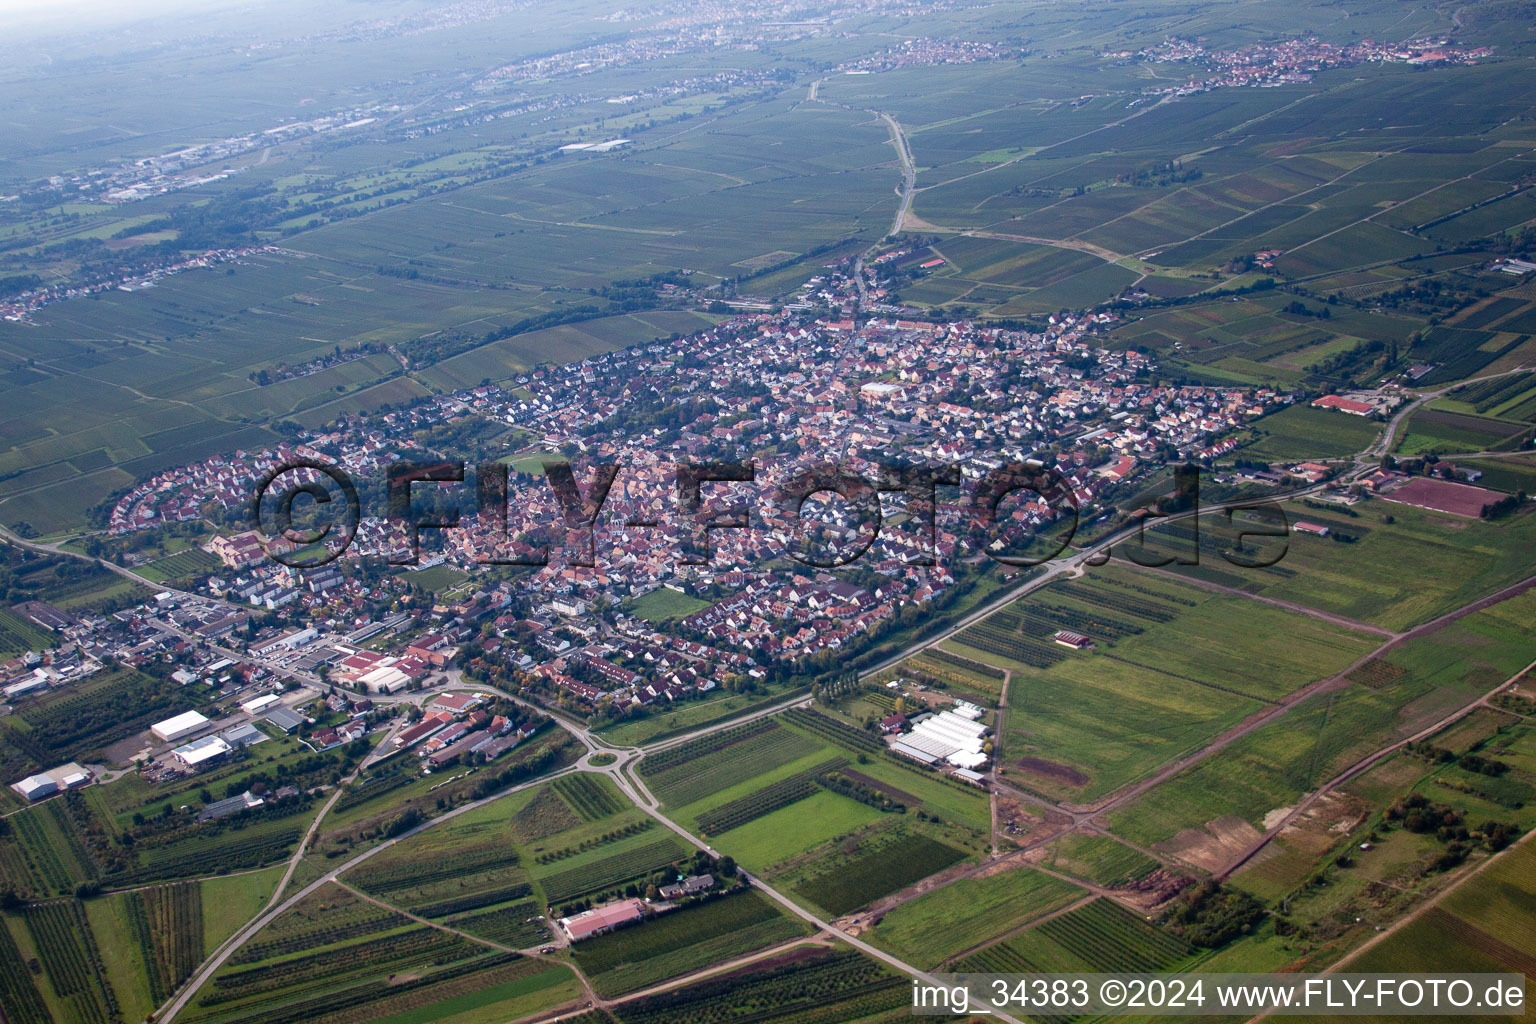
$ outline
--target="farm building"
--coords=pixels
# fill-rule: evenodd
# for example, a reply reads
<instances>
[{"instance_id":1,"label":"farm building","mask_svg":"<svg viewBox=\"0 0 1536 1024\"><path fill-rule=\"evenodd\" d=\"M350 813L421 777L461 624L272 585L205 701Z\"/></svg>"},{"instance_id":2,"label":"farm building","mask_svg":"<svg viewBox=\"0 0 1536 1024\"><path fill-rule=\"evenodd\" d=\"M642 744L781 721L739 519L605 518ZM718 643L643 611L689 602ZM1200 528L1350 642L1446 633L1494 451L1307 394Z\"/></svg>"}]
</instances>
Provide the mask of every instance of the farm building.
<instances>
[{"instance_id":1,"label":"farm building","mask_svg":"<svg viewBox=\"0 0 1536 1024\"><path fill-rule=\"evenodd\" d=\"M955 714L970 721L977 721L983 717L985 713L984 709L980 706L964 700L957 699L950 710Z\"/></svg>"},{"instance_id":2,"label":"farm building","mask_svg":"<svg viewBox=\"0 0 1536 1024\"><path fill-rule=\"evenodd\" d=\"M11 788L27 800L32 801L38 801L59 792L59 787L51 777L46 774L38 774L23 779L13 784Z\"/></svg>"},{"instance_id":3,"label":"farm building","mask_svg":"<svg viewBox=\"0 0 1536 1024\"><path fill-rule=\"evenodd\" d=\"M674 899L687 896L691 896L708 891L714 886L715 880L712 874L707 873L702 875L689 876L674 884L661 887L658 892L664 899Z\"/></svg>"},{"instance_id":4,"label":"farm building","mask_svg":"<svg viewBox=\"0 0 1536 1024\"><path fill-rule=\"evenodd\" d=\"M188 711L150 726L153 736L165 742L171 742L189 735L208 723L209 719L195 711Z\"/></svg>"},{"instance_id":5,"label":"farm building","mask_svg":"<svg viewBox=\"0 0 1536 1024\"><path fill-rule=\"evenodd\" d=\"M250 723L243 723L220 733L221 738L234 747L242 747L265 741L269 737Z\"/></svg>"},{"instance_id":6,"label":"farm building","mask_svg":"<svg viewBox=\"0 0 1536 1024\"><path fill-rule=\"evenodd\" d=\"M424 740L445 728L448 723L448 719L429 716L417 724L396 735L393 742L396 747L403 748L409 747Z\"/></svg>"},{"instance_id":7,"label":"farm building","mask_svg":"<svg viewBox=\"0 0 1536 1024\"><path fill-rule=\"evenodd\" d=\"M441 749L428 755L427 760L434 768L439 767L452 761L456 758L470 754L479 746L487 743L490 738L484 731L477 731L468 733Z\"/></svg>"},{"instance_id":8,"label":"farm building","mask_svg":"<svg viewBox=\"0 0 1536 1024\"><path fill-rule=\"evenodd\" d=\"M930 765L946 760L952 766L974 769L986 763L988 759L983 749L987 727L948 711L922 719L909 733L896 740L891 746L892 751Z\"/></svg>"},{"instance_id":9,"label":"farm building","mask_svg":"<svg viewBox=\"0 0 1536 1024\"><path fill-rule=\"evenodd\" d=\"M1335 395L1327 395L1314 400L1311 404L1315 407L1323 408L1360 416L1368 416L1375 411L1375 407L1369 403L1345 398Z\"/></svg>"},{"instance_id":10,"label":"farm building","mask_svg":"<svg viewBox=\"0 0 1536 1024\"><path fill-rule=\"evenodd\" d=\"M478 748L478 751L487 762L493 760L515 747L523 738L520 734L515 733L511 735L503 735L492 739L483 746Z\"/></svg>"},{"instance_id":11,"label":"farm building","mask_svg":"<svg viewBox=\"0 0 1536 1024\"><path fill-rule=\"evenodd\" d=\"M36 669L32 675L20 681L4 687L3 694L8 699L43 690L50 685L50 678L43 669Z\"/></svg>"},{"instance_id":12,"label":"farm building","mask_svg":"<svg viewBox=\"0 0 1536 1024\"><path fill-rule=\"evenodd\" d=\"M572 942L578 941L608 931L617 926L639 920L645 916L646 906L640 899L630 898L592 909L570 917L558 919L560 925Z\"/></svg>"},{"instance_id":13,"label":"farm building","mask_svg":"<svg viewBox=\"0 0 1536 1024\"><path fill-rule=\"evenodd\" d=\"M175 749L172 754L190 769L217 762L232 751L231 746L218 736L209 736Z\"/></svg>"},{"instance_id":14,"label":"farm building","mask_svg":"<svg viewBox=\"0 0 1536 1024\"><path fill-rule=\"evenodd\" d=\"M207 804L197 815L197 821L202 822L230 816L248 809L260 808L266 801L248 790L241 794Z\"/></svg>"},{"instance_id":15,"label":"farm building","mask_svg":"<svg viewBox=\"0 0 1536 1024\"><path fill-rule=\"evenodd\" d=\"M57 769L51 774L65 791L76 789L92 781L92 775L78 766L72 765L61 769Z\"/></svg>"},{"instance_id":16,"label":"farm building","mask_svg":"<svg viewBox=\"0 0 1536 1024\"><path fill-rule=\"evenodd\" d=\"M1087 650L1093 646L1093 641L1087 636L1071 631L1062 630L1056 632L1052 638L1055 643L1077 650Z\"/></svg>"},{"instance_id":17,"label":"farm building","mask_svg":"<svg viewBox=\"0 0 1536 1024\"><path fill-rule=\"evenodd\" d=\"M1297 521L1293 526L1294 532L1324 537L1328 536L1330 528L1325 526L1307 521Z\"/></svg>"}]
</instances>

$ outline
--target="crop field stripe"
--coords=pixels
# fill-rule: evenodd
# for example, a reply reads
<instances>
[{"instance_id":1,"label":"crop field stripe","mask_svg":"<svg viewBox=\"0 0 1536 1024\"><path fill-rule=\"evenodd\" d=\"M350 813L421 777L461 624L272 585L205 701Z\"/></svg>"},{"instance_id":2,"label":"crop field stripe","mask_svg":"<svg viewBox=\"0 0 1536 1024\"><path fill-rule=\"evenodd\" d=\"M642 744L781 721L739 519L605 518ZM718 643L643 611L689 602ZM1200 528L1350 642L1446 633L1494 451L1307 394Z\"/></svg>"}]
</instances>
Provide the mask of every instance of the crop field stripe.
<instances>
[{"instance_id":1,"label":"crop field stripe","mask_svg":"<svg viewBox=\"0 0 1536 1024\"><path fill-rule=\"evenodd\" d=\"M917 660L927 659L941 664L959 668L991 679L1002 680L1005 675L1005 671L994 666L958 655L940 648L930 647L922 651Z\"/></svg>"},{"instance_id":2,"label":"crop field stripe","mask_svg":"<svg viewBox=\"0 0 1536 1024\"><path fill-rule=\"evenodd\" d=\"M294 1002L264 1006L251 1013L225 1020L225 1024L308 1024L322 1016L369 1008L361 1019L374 1019L385 1006L395 1005L402 1010L428 1005L440 1000L426 997L426 993L441 986L453 989L475 991L494 983L509 972L514 978L526 973L529 961L515 953L497 953L473 959L458 961L422 977L407 977L391 981L372 979ZM457 982L465 979L465 985L445 984Z\"/></svg>"},{"instance_id":3,"label":"crop field stripe","mask_svg":"<svg viewBox=\"0 0 1536 1024\"><path fill-rule=\"evenodd\" d=\"M592 863L547 877L540 883L549 904L558 904L587 893L602 891L650 872L673 862L683 851L672 839L663 839Z\"/></svg>"},{"instance_id":4,"label":"crop field stripe","mask_svg":"<svg viewBox=\"0 0 1536 1024\"><path fill-rule=\"evenodd\" d=\"M777 723L765 717L745 724L711 734L647 756L641 761L637 770L643 776L656 775L669 768L688 763L698 757L724 748L753 736L779 727Z\"/></svg>"},{"instance_id":5,"label":"crop field stripe","mask_svg":"<svg viewBox=\"0 0 1536 1024\"><path fill-rule=\"evenodd\" d=\"M836 951L812 959L745 971L727 977L709 979L678 990L616 1006L614 1014L622 1024L721 1024L722 1020L745 1024L760 1021L787 1021L796 1024L838 1024L883 1014L910 1003L910 984L871 959L851 951Z\"/></svg>"},{"instance_id":6,"label":"crop field stripe","mask_svg":"<svg viewBox=\"0 0 1536 1024\"><path fill-rule=\"evenodd\" d=\"M0 919L0 1003L9 1024L52 1024L53 1018L42 995L31 980L31 973L4 921Z\"/></svg>"},{"instance_id":7,"label":"crop field stripe","mask_svg":"<svg viewBox=\"0 0 1536 1024\"><path fill-rule=\"evenodd\" d=\"M96 1024L120 1020L119 1007L83 909L76 899L33 905L25 911L25 921L55 992L81 1020Z\"/></svg>"},{"instance_id":8,"label":"crop field stripe","mask_svg":"<svg viewBox=\"0 0 1536 1024\"><path fill-rule=\"evenodd\" d=\"M5 609L0 609L0 654L7 657L31 650L43 650L54 646L52 638L32 623Z\"/></svg>"},{"instance_id":9,"label":"crop field stripe","mask_svg":"<svg viewBox=\"0 0 1536 1024\"><path fill-rule=\"evenodd\" d=\"M578 815L585 822L593 822L616 814L626 806L605 784L587 774L579 773L555 780L552 787Z\"/></svg>"},{"instance_id":10,"label":"crop field stripe","mask_svg":"<svg viewBox=\"0 0 1536 1024\"><path fill-rule=\"evenodd\" d=\"M205 991L199 1000L200 1005L207 1006L273 993L297 985L308 985L359 974L386 971L396 972L441 961L449 954L478 948L462 937L434 928L419 926L408 930L323 950L306 949L282 959L218 973L214 978L210 991Z\"/></svg>"},{"instance_id":11,"label":"crop field stripe","mask_svg":"<svg viewBox=\"0 0 1536 1024\"><path fill-rule=\"evenodd\" d=\"M872 853L801 883L795 891L838 916L938 872L966 858L965 852L920 834L911 834Z\"/></svg>"},{"instance_id":12,"label":"crop field stripe","mask_svg":"<svg viewBox=\"0 0 1536 1024\"><path fill-rule=\"evenodd\" d=\"M153 1003L158 1005L171 995L193 972L202 958L204 944L200 883L186 882L159 886L127 894L126 908L130 929L142 949L146 978Z\"/></svg>"},{"instance_id":13,"label":"crop field stripe","mask_svg":"<svg viewBox=\"0 0 1536 1024\"><path fill-rule=\"evenodd\" d=\"M385 894L457 878L487 869L513 866L519 862L517 852L502 844L491 843L458 849L437 857L406 860L399 863L372 866L350 876L352 881L358 887Z\"/></svg>"},{"instance_id":14,"label":"crop field stripe","mask_svg":"<svg viewBox=\"0 0 1536 1024\"><path fill-rule=\"evenodd\" d=\"M511 899L519 899L532 893L532 886L527 883L517 883L509 886L502 886L488 891L461 896L446 900L423 904L413 907L413 912L423 917L438 918L459 914L504 902Z\"/></svg>"},{"instance_id":15,"label":"crop field stripe","mask_svg":"<svg viewBox=\"0 0 1536 1024\"><path fill-rule=\"evenodd\" d=\"M340 797L332 808L333 812L337 813L347 810L416 781L419 777L404 769L396 771L389 771L376 773L353 785Z\"/></svg>"},{"instance_id":16,"label":"crop field stripe","mask_svg":"<svg viewBox=\"0 0 1536 1024\"><path fill-rule=\"evenodd\" d=\"M461 914L448 918L445 923L454 928L491 941L520 948L530 947L548 941L548 932L536 921L529 920L542 915L542 909L535 902L522 902L506 907Z\"/></svg>"},{"instance_id":17,"label":"crop field stripe","mask_svg":"<svg viewBox=\"0 0 1536 1024\"><path fill-rule=\"evenodd\" d=\"M648 785L658 797L671 806L683 806L813 753L819 748L818 744L793 730L775 727L651 776Z\"/></svg>"},{"instance_id":18,"label":"crop field stripe","mask_svg":"<svg viewBox=\"0 0 1536 1024\"><path fill-rule=\"evenodd\" d=\"M152 850L139 849L141 858L147 853L158 853L159 857L151 863L106 876L103 881L115 887L126 887L147 882L219 873L220 869L235 870L257 867L284 858L302 837L302 830L296 827L286 827L260 833L254 828L232 831L213 844L193 839Z\"/></svg>"},{"instance_id":19,"label":"crop field stripe","mask_svg":"<svg viewBox=\"0 0 1536 1024\"><path fill-rule=\"evenodd\" d=\"M618 842L657 826L653 818L644 818L618 829L585 839L575 846L567 847L543 852L536 855L535 863L540 865L552 863L580 854L594 848Z\"/></svg>"},{"instance_id":20,"label":"crop field stripe","mask_svg":"<svg viewBox=\"0 0 1536 1024\"><path fill-rule=\"evenodd\" d=\"M840 745L859 751L880 752L885 750L885 744L869 734L823 714L805 708L791 708L784 713L785 720Z\"/></svg>"},{"instance_id":21,"label":"crop field stripe","mask_svg":"<svg viewBox=\"0 0 1536 1024\"><path fill-rule=\"evenodd\" d=\"M353 897L350 904L329 906L317 922L291 931L283 927L297 918L297 909L270 925L260 933L262 937L243 945L227 962L232 965L251 963L272 958L297 949L324 946L403 927L409 923L409 919L393 910ZM326 889L327 897L337 890Z\"/></svg>"},{"instance_id":22,"label":"crop field stripe","mask_svg":"<svg viewBox=\"0 0 1536 1024\"><path fill-rule=\"evenodd\" d=\"M1101 898L1075 910L1046 921L1034 930L1103 971L1147 972L1160 969L1188 954L1190 948L1180 940L1149 925L1112 901Z\"/></svg>"},{"instance_id":23,"label":"crop field stripe","mask_svg":"<svg viewBox=\"0 0 1536 1024\"><path fill-rule=\"evenodd\" d=\"M577 961L588 975L598 975L647 959L672 956L682 948L698 944L764 923L779 922L790 923L774 904L752 891L716 896L704 903L672 910L639 926L596 937L579 944L575 950ZM789 934L804 934L804 928L793 926ZM679 970L668 970L667 974L678 974Z\"/></svg>"},{"instance_id":24,"label":"crop field stripe","mask_svg":"<svg viewBox=\"0 0 1536 1024\"><path fill-rule=\"evenodd\" d=\"M834 758L805 771L773 783L745 796L698 815L697 821L702 835L716 834L735 828L813 795L820 790L815 777L846 767L848 763L846 759Z\"/></svg>"}]
</instances>

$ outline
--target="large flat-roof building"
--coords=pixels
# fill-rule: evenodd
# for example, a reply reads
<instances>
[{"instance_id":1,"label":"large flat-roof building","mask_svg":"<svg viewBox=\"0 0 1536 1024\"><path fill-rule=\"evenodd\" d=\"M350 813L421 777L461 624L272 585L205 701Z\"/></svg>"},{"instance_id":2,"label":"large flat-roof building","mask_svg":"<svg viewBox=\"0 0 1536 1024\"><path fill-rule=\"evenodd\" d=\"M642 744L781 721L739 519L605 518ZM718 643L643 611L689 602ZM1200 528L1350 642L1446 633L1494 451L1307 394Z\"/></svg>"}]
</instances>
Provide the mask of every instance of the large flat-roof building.
<instances>
[{"instance_id":1,"label":"large flat-roof building","mask_svg":"<svg viewBox=\"0 0 1536 1024\"><path fill-rule=\"evenodd\" d=\"M152 734L163 742L171 742L192 734L208 723L208 719L197 711L189 711L152 725L151 730Z\"/></svg>"},{"instance_id":2,"label":"large flat-roof building","mask_svg":"<svg viewBox=\"0 0 1536 1024\"><path fill-rule=\"evenodd\" d=\"M267 714L265 720L285 733L290 733L302 726L307 719L286 706L279 706Z\"/></svg>"},{"instance_id":3,"label":"large flat-roof building","mask_svg":"<svg viewBox=\"0 0 1536 1024\"><path fill-rule=\"evenodd\" d=\"M559 924L573 942L605 932L619 925L639 920L645 916L646 904L638 899L630 898L601 906L570 917L560 919Z\"/></svg>"},{"instance_id":4,"label":"large flat-roof building","mask_svg":"<svg viewBox=\"0 0 1536 1024\"><path fill-rule=\"evenodd\" d=\"M255 716L279 704L281 698L277 694L267 693L248 700L241 704L241 708L246 714Z\"/></svg>"},{"instance_id":5,"label":"large flat-roof building","mask_svg":"<svg viewBox=\"0 0 1536 1024\"><path fill-rule=\"evenodd\" d=\"M392 694L406 688L411 680L405 672L391 664L381 664L360 677L359 683L366 692Z\"/></svg>"}]
</instances>

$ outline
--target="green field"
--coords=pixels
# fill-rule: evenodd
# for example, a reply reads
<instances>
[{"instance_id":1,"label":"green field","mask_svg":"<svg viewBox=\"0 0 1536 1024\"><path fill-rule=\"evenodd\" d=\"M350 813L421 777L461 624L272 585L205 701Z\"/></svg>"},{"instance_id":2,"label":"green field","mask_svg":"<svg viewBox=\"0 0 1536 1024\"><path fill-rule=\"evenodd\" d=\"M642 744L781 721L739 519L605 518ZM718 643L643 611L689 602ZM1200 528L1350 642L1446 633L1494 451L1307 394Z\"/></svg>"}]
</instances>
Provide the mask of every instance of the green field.
<instances>
[{"instance_id":1,"label":"green field","mask_svg":"<svg viewBox=\"0 0 1536 1024\"><path fill-rule=\"evenodd\" d=\"M1234 850L1232 843L1255 839L1267 813L1291 805L1297 798L1367 754L1409 736L1501 682L1529 664L1528 632L1523 625L1536 602L1529 592L1469 616L1428 635L1409 640L1384 656L1391 672L1360 677L1341 690L1308 698L1290 711L1174 777L1110 817L1111 830L1144 845L1152 845L1196 866L1211 868Z\"/></svg>"},{"instance_id":2,"label":"green field","mask_svg":"<svg viewBox=\"0 0 1536 1024\"><path fill-rule=\"evenodd\" d=\"M783 692L765 694L724 694L687 701L661 712L653 712L640 718L622 719L599 727L598 732L607 743L619 746L632 746L657 742L675 734L689 731L693 728L751 712L778 702L787 695Z\"/></svg>"},{"instance_id":3,"label":"green field","mask_svg":"<svg viewBox=\"0 0 1536 1024\"><path fill-rule=\"evenodd\" d=\"M1342 669L1380 643L1372 637L1242 598L1193 587L1169 576L1111 564L1080 581L1053 584L958 634L946 648L1012 670L1007 726L1002 747L1007 774L1015 783L1048 794L1087 802L1131 783L1256 711L1308 683ZM1069 652L1049 639L1060 628L1088 634L1098 645L1090 652Z\"/></svg>"},{"instance_id":4,"label":"green field","mask_svg":"<svg viewBox=\"0 0 1536 1024\"><path fill-rule=\"evenodd\" d=\"M665 587L660 587L633 602L629 610L634 614L655 624L685 617L709 606L707 602Z\"/></svg>"},{"instance_id":5,"label":"green field","mask_svg":"<svg viewBox=\"0 0 1536 1024\"><path fill-rule=\"evenodd\" d=\"M1259 420L1252 427L1253 441L1242 448L1242 456L1253 460L1286 462L1332 458L1356 454L1370 446L1380 434L1383 425L1368 418L1304 405L1296 405Z\"/></svg>"},{"instance_id":6,"label":"green field","mask_svg":"<svg viewBox=\"0 0 1536 1024\"><path fill-rule=\"evenodd\" d=\"M1160 867L1158 862L1106 835L1074 830L1046 847L1048 855L1039 862L1041 867L1104 886L1121 886L1131 884L1143 878Z\"/></svg>"},{"instance_id":7,"label":"green field","mask_svg":"<svg viewBox=\"0 0 1536 1024\"><path fill-rule=\"evenodd\" d=\"M41 651L53 647L55 642L49 633L31 621L22 618L7 610L0 609L0 657L10 658L31 650Z\"/></svg>"},{"instance_id":8,"label":"green field","mask_svg":"<svg viewBox=\"0 0 1536 1024\"><path fill-rule=\"evenodd\" d=\"M1528 564L1520 555L1536 536L1536 517L1526 513L1495 522L1470 521L1400 504L1374 501L1356 504L1353 517L1290 503L1282 507L1288 523L1304 520L1331 526L1335 533L1356 537L1353 543L1293 534L1284 542L1250 538L1246 561L1280 559L1267 569L1239 568L1222 559L1222 552L1232 550L1242 521L1229 525L1223 517L1209 516L1201 518L1200 566L1169 568L1206 580L1399 631L1423 623L1530 575ZM1189 554L1192 548L1190 524L1175 524L1147 530L1153 555ZM1403 566L1413 566L1413 588L1402 588Z\"/></svg>"},{"instance_id":9,"label":"green field","mask_svg":"<svg viewBox=\"0 0 1536 1024\"><path fill-rule=\"evenodd\" d=\"M872 933L875 943L918 966L932 969L999 935L1003 935L1041 915L1063 907L1086 895L1085 890L1042 873L1022 868L957 881L907 903L890 912Z\"/></svg>"},{"instance_id":10,"label":"green field","mask_svg":"<svg viewBox=\"0 0 1536 1024\"><path fill-rule=\"evenodd\" d=\"M1450 454L1461 452L1476 452L1505 447L1511 439L1527 433L1531 429L1528 424L1445 410L1430 407L1418 410L1407 420L1406 429L1393 449L1397 454L1407 456L1429 453Z\"/></svg>"},{"instance_id":11,"label":"green field","mask_svg":"<svg viewBox=\"0 0 1536 1024\"><path fill-rule=\"evenodd\" d=\"M964 852L921 834L904 834L871 850L861 850L857 856L800 882L795 891L835 916L839 916L947 868L964 857Z\"/></svg>"},{"instance_id":12,"label":"green field","mask_svg":"<svg viewBox=\"0 0 1536 1024\"><path fill-rule=\"evenodd\" d=\"M1482 472L1482 477L1476 481L1476 485L1503 491L1507 493L1514 493L1524 490L1528 495L1536 493L1536 459L1529 457L1506 458L1457 461Z\"/></svg>"},{"instance_id":13,"label":"green field","mask_svg":"<svg viewBox=\"0 0 1536 1024\"><path fill-rule=\"evenodd\" d=\"M198 577L207 575L221 565L217 558L198 548L190 548L181 552L159 559L136 568L137 574L160 583L171 583L186 584Z\"/></svg>"},{"instance_id":14,"label":"green field","mask_svg":"<svg viewBox=\"0 0 1536 1024\"><path fill-rule=\"evenodd\" d=\"M682 806L693 803L763 773L816 753L823 748L813 740L796 731L779 727L769 720L760 720L747 728L760 729L740 740L718 748L713 740L691 743L667 752L665 756L678 755L677 763L663 770L653 770L654 756L641 764L647 787L668 806Z\"/></svg>"},{"instance_id":15,"label":"green field","mask_svg":"<svg viewBox=\"0 0 1536 1024\"><path fill-rule=\"evenodd\" d=\"M827 791L820 791L806 799L773 812L744 825L710 838L713 847L731 855L752 870L761 870L829 840L849 834L877 818L880 813L865 805Z\"/></svg>"},{"instance_id":16,"label":"green field","mask_svg":"<svg viewBox=\"0 0 1536 1024\"><path fill-rule=\"evenodd\" d=\"M529 930L514 926L535 913L499 913L536 900L542 907L617 888L682 856L682 848L656 828L653 820L623 801L607 778L584 775L561 779L496 801L392 847L343 876L346 882L427 918L459 920L470 933L511 937L518 948L539 944L542 926Z\"/></svg>"},{"instance_id":17,"label":"green field","mask_svg":"<svg viewBox=\"0 0 1536 1024\"><path fill-rule=\"evenodd\" d=\"M887 1024L910 1014L910 986L907 980L882 964L851 950L810 950L798 956L754 966L720 977L699 981L677 990L614 1006L612 1015L583 1015L580 1024L607 1024L614 1019L623 1024L726 1024L761 1019L766 1008L779 1019L844 1021L867 1020Z\"/></svg>"}]
</instances>

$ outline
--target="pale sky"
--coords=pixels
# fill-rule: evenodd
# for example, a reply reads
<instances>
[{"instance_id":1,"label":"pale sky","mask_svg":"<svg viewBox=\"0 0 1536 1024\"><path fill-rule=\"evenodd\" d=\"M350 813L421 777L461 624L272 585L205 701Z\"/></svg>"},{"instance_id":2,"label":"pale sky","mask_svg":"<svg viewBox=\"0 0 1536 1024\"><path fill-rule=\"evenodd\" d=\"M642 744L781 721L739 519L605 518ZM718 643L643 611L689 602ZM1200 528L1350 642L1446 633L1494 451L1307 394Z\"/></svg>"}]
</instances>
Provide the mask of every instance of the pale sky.
<instances>
[{"instance_id":1,"label":"pale sky","mask_svg":"<svg viewBox=\"0 0 1536 1024\"><path fill-rule=\"evenodd\" d=\"M104 22L121 22L149 15L194 8L205 8L207 4L192 0L0 0L0 30L8 24L38 25L84 18L89 19L87 25L98 27Z\"/></svg>"}]
</instances>

